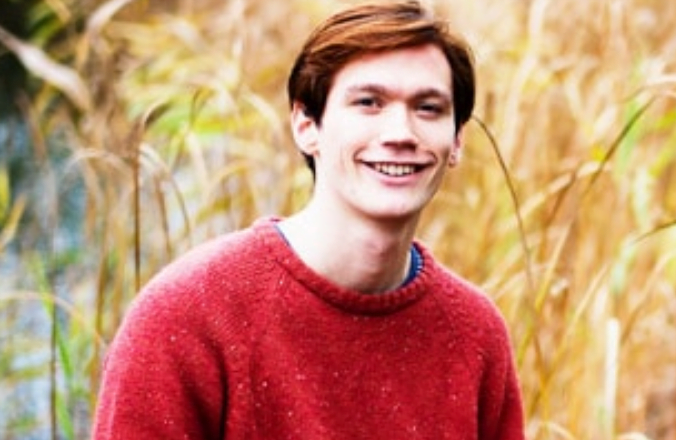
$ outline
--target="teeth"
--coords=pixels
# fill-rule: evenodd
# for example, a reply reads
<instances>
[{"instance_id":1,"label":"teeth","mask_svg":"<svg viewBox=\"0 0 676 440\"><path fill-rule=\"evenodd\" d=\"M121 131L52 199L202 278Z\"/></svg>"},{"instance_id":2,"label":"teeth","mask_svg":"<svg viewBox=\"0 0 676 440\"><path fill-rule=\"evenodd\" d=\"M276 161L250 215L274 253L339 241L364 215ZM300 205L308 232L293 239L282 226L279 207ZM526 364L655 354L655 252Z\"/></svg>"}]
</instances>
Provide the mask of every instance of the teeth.
<instances>
[{"instance_id":1,"label":"teeth","mask_svg":"<svg viewBox=\"0 0 676 440\"><path fill-rule=\"evenodd\" d=\"M374 165L374 169L381 173L392 176L402 176L406 175L413 174L416 170L415 166L411 165L398 164L376 163Z\"/></svg>"}]
</instances>

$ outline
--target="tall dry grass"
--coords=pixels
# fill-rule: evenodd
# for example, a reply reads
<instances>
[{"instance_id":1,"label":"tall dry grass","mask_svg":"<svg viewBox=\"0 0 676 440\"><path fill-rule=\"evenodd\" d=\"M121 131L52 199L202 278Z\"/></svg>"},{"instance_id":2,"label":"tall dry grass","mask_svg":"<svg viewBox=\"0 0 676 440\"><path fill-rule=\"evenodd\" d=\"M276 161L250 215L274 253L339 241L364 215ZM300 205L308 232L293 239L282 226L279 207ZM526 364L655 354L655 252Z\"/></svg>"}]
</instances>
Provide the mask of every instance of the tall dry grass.
<instances>
[{"instance_id":1,"label":"tall dry grass","mask_svg":"<svg viewBox=\"0 0 676 440\"><path fill-rule=\"evenodd\" d=\"M525 397L529 439L674 439L676 396L676 229L675 144L676 36L671 29L676 17L676 5L650 0L474 1L429 1L449 18L475 48L480 85L475 119L466 127L463 164L448 175L440 194L425 213L421 235L448 266L485 288L502 310L512 333ZM52 183L58 188L67 179L80 179L86 203L81 228L88 243L74 259L55 263L53 254L25 255L26 272L34 281L0 296L0 310L12 317L17 304L41 301L52 323L50 337L27 337L4 348L3 361L9 365L25 345L51 347L49 359L28 372L16 367L0 383L10 386L37 376L51 377L50 416L32 416L26 424L49 426L51 432L75 439L83 435L95 398L101 357L135 291L161 266L197 242L250 223L257 215L290 213L304 202L312 182L288 137L284 84L291 59L311 27L329 12L352 1L127 1L90 2L87 7L63 0L42 5L67 33L20 43L5 35L1 41L23 59L40 85L23 112L31 128L37 159L55 135L66 145L68 162ZM2 243L22 239L16 218L25 210L25 198L16 194L0 227ZM55 277L53 265L68 276ZM1 329L12 331L11 319Z\"/></svg>"}]
</instances>

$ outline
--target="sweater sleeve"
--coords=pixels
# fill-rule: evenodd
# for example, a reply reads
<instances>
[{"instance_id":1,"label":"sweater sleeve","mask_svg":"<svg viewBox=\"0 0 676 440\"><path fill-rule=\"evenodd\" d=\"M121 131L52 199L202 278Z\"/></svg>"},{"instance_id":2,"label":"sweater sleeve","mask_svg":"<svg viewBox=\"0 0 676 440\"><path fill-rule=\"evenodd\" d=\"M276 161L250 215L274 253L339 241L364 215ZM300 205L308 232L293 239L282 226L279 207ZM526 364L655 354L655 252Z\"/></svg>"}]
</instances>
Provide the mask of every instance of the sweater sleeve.
<instances>
[{"instance_id":1,"label":"sweater sleeve","mask_svg":"<svg viewBox=\"0 0 676 440\"><path fill-rule=\"evenodd\" d=\"M501 440L524 440L524 419L522 398L512 348L506 328L502 320L498 319L499 328L494 334L492 360L488 360L483 383L483 391L480 397L480 406L482 415L480 439Z\"/></svg>"},{"instance_id":2,"label":"sweater sleeve","mask_svg":"<svg viewBox=\"0 0 676 440\"><path fill-rule=\"evenodd\" d=\"M205 312L191 294L176 295L171 292L181 288L164 283L143 293L129 311L107 354L92 436L93 440L171 440L176 439L209 440L222 438L224 406L226 390L226 374L220 352L205 323Z\"/></svg>"}]
</instances>

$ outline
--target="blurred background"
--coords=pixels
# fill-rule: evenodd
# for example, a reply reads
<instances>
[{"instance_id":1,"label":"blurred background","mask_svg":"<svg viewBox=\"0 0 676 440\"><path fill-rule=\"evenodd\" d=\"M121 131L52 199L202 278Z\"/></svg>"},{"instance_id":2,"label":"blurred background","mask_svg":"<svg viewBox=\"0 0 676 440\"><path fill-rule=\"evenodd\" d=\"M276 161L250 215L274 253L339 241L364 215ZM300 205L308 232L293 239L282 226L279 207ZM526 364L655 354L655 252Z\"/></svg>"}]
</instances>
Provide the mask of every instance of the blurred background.
<instances>
[{"instance_id":1,"label":"blurred background","mask_svg":"<svg viewBox=\"0 0 676 440\"><path fill-rule=\"evenodd\" d=\"M103 357L129 302L151 275L179 254L205 239L245 226L258 216L291 213L307 200L312 180L293 144L288 130L285 82L291 62L308 32L326 15L354 1L308 0L0 0L0 439L86 439L89 431ZM476 117L467 126L463 162L447 176L440 194L425 213L420 236L449 267L482 286L504 313L513 338L524 394L529 439L676 439L676 30L676 3L653 0L432 0L425 2L449 19L475 49L479 83Z\"/></svg>"}]
</instances>

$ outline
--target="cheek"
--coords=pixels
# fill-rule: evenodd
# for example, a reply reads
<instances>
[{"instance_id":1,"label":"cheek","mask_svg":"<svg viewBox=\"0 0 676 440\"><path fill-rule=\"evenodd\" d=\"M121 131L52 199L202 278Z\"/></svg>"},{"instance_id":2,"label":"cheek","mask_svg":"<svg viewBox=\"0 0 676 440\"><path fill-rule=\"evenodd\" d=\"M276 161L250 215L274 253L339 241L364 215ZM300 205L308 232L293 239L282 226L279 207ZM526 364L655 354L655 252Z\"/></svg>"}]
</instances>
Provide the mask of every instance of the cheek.
<instances>
[{"instance_id":1,"label":"cheek","mask_svg":"<svg viewBox=\"0 0 676 440\"><path fill-rule=\"evenodd\" d=\"M373 135L368 129L368 125L361 122L351 121L346 118L339 122L335 121L330 125L324 125L321 134L320 149L324 154L337 157L342 156L352 156L357 148L369 143Z\"/></svg>"},{"instance_id":2,"label":"cheek","mask_svg":"<svg viewBox=\"0 0 676 440\"><path fill-rule=\"evenodd\" d=\"M454 144L451 139L450 142L447 136L436 140L436 143L433 141L427 144L436 154L439 158L440 162L447 163L449 159L454 148Z\"/></svg>"},{"instance_id":3,"label":"cheek","mask_svg":"<svg viewBox=\"0 0 676 440\"><path fill-rule=\"evenodd\" d=\"M423 144L436 151L441 155L446 155L450 153L454 147L456 139L455 136L455 125L451 122L448 123L439 121L435 123L426 123L420 124L417 128L417 134L419 139Z\"/></svg>"}]
</instances>

